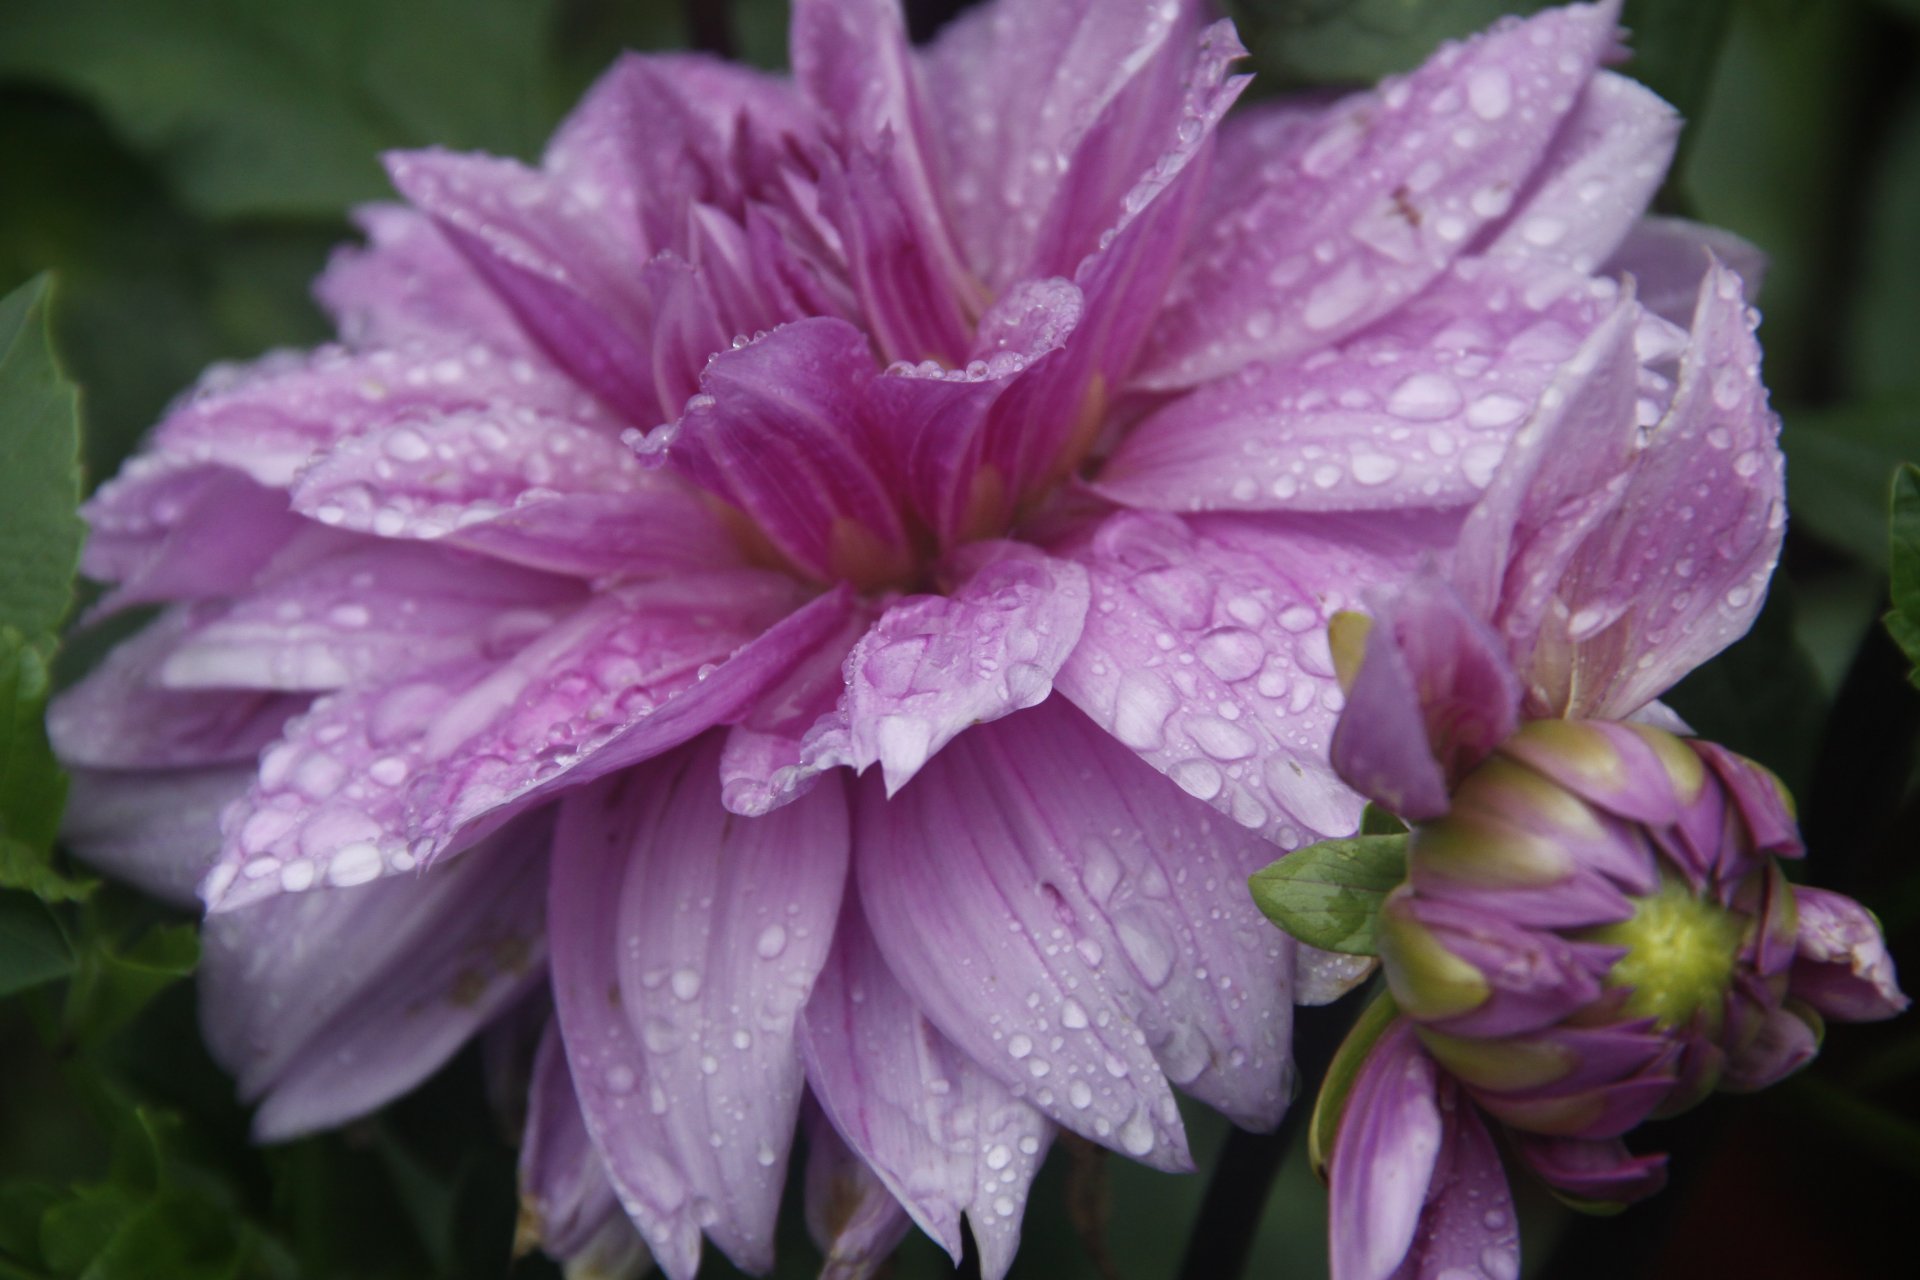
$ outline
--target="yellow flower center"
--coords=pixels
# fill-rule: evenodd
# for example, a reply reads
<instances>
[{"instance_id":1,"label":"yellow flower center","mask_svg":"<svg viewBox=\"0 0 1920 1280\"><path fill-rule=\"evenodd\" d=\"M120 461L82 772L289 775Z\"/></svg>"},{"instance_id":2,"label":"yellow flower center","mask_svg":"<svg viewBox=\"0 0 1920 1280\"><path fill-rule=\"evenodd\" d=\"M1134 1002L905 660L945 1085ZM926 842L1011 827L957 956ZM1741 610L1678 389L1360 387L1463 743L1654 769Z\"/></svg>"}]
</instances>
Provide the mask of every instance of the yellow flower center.
<instances>
[{"instance_id":1,"label":"yellow flower center","mask_svg":"<svg viewBox=\"0 0 1920 1280\"><path fill-rule=\"evenodd\" d=\"M1711 1023L1719 1023L1720 1002L1730 984L1746 928L1744 920L1714 903L1697 897L1683 881L1666 877L1658 893L1640 900L1632 918L1590 932L1592 941L1627 947L1627 954L1614 964L1606 979L1609 986L1631 990L1625 1011L1636 1017L1653 1017L1662 1028L1689 1023L1697 1012L1706 1009Z\"/></svg>"}]
</instances>

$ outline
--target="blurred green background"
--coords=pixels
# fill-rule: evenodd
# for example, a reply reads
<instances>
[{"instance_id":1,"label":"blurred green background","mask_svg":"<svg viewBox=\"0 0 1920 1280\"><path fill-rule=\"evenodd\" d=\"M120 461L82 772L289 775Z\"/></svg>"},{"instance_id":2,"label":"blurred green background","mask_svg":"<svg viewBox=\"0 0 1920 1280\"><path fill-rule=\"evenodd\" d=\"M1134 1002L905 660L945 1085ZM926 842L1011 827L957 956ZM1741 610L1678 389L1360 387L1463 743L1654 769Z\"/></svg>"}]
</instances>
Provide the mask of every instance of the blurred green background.
<instances>
[{"instance_id":1,"label":"blurred green background","mask_svg":"<svg viewBox=\"0 0 1920 1280\"><path fill-rule=\"evenodd\" d=\"M708 46L777 68L784 54L785 3L764 0L0 0L0 294L51 269L53 345L84 399L84 484L107 477L161 410L205 365L326 337L306 285L348 230L347 208L387 194L377 152L430 142L531 157L560 115L619 49ZM1920 700L1877 620L1888 604L1888 483L1920 449L1920 0L1629 0L1634 73L1679 106L1692 121L1660 207L1738 230L1772 255L1762 303L1769 386L1786 422L1792 524L1784 569L1754 635L1684 684L1674 700L1700 730L1775 767L1801 798L1816 882L1856 894L1880 912L1911 977L1920 976L1920 801L1914 783ZM341 1133L262 1151L245 1142L246 1117L199 1045L192 1006L192 925L120 891L7 853L0 866L0 1277L530 1277L556 1274L541 1258L511 1262L512 1150L489 1116L478 1062L471 1053L410 1099ZM1815 1070L1766 1096L1726 1100L1642 1136L1676 1152L1674 1185L1662 1199L1607 1222L1575 1219L1544 1199L1525 1204L1528 1273L1553 1277L1911 1275L1906 1217L1920 1179L1920 1030L1909 1020L1835 1032ZM1174 1179L1087 1153L1057 1152L1035 1192L1017 1277L1178 1276L1200 1206L1255 1233L1251 1276L1324 1276L1324 1193L1293 1153L1268 1195L1258 1173L1277 1153L1241 1139L1212 1193L1206 1175L1227 1137L1219 1121L1193 1112L1200 1176ZM1413 65L1439 40L1533 6L1482 0L1248 0L1233 7L1267 92L1361 82ZM0 758L25 788L32 731L0 715ZM778 1275L811 1276L818 1260L791 1211ZM918 1238L899 1257L901 1280L952 1271ZM956 5L909 5L922 34ZM57 668L68 675L100 647L80 640Z\"/></svg>"}]
</instances>

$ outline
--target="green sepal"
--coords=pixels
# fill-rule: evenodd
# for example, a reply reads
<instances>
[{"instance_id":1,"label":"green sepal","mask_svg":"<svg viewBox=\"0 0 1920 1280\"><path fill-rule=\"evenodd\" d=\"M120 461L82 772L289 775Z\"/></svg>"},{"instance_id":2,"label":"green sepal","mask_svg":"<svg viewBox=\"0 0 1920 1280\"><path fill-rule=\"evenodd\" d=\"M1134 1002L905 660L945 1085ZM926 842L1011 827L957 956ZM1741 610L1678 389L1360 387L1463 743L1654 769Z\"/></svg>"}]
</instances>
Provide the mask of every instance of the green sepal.
<instances>
[{"instance_id":1,"label":"green sepal","mask_svg":"<svg viewBox=\"0 0 1920 1280\"><path fill-rule=\"evenodd\" d=\"M1406 877L1407 834L1365 835L1326 841L1294 851L1252 875L1249 882L1255 902L1269 919L1300 941L1324 950L1354 955L1376 956L1375 920L1385 895Z\"/></svg>"},{"instance_id":2,"label":"green sepal","mask_svg":"<svg viewBox=\"0 0 1920 1280\"><path fill-rule=\"evenodd\" d=\"M1347 1100L1363 1063L1387 1028L1400 1012L1391 994L1382 991L1362 1012L1331 1060L1316 1099L1308 1128L1308 1153L1312 1170L1324 1183L1327 1179L1327 1165Z\"/></svg>"}]
</instances>

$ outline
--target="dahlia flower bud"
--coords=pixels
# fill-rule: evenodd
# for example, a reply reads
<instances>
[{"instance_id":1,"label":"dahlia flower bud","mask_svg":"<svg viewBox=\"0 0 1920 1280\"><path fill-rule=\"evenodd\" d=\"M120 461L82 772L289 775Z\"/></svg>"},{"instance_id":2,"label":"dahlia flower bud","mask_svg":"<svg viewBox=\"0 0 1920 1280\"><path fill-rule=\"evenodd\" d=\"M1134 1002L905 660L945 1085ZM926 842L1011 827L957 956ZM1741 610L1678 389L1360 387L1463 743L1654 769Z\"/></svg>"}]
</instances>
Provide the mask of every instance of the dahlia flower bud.
<instances>
[{"instance_id":1,"label":"dahlia flower bud","mask_svg":"<svg viewBox=\"0 0 1920 1280\"><path fill-rule=\"evenodd\" d=\"M1768 771L1729 752L1641 725L1539 720L1524 725L1457 785L1449 814L1413 829L1407 848L1408 879L1387 898L1377 930L1386 981L1423 1047L1485 1111L1517 1132L1546 1138L1609 1139L1649 1119L1684 1111L1716 1087L1761 1088L1806 1063L1818 1046L1823 1017L1886 1016L1905 1003L1809 980L1793 995L1799 913L1778 859L1801 856L1787 794Z\"/></svg>"}]
</instances>

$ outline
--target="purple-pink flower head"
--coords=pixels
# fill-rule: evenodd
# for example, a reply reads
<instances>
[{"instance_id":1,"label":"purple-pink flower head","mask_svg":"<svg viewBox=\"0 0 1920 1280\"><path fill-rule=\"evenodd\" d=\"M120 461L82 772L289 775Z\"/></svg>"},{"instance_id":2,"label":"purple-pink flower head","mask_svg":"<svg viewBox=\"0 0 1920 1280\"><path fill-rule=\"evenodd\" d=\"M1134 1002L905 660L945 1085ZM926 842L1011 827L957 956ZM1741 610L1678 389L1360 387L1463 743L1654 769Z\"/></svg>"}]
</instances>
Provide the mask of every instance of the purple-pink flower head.
<instances>
[{"instance_id":1,"label":"purple-pink flower head","mask_svg":"<svg viewBox=\"0 0 1920 1280\"><path fill-rule=\"evenodd\" d=\"M1372 618L1337 618L1333 632L1350 691L1330 752L1341 777L1411 822L1404 881L1384 898L1374 932L1389 991L1346 1047L1345 1096L1328 1095L1334 1271L1339 1280L1518 1272L1512 1203L1487 1121L1505 1129L1513 1155L1576 1205L1615 1208L1663 1185L1666 1157L1630 1154L1621 1137L1645 1120L1683 1112L1716 1088L1757 1090L1806 1064L1818 1049L1825 1021L1886 1018L1906 1007L1875 921L1846 897L1788 883L1779 860L1803 855L1790 798L1765 768L1712 744L1678 736L1685 726L1652 699L1748 626L1779 551L1784 506L1779 457L1738 278L1716 264L1700 285L1690 344L1669 379L1653 380L1631 353L1668 345L1660 318L1625 311L1592 335L1516 437L1448 561L1373 599Z\"/></svg>"},{"instance_id":2,"label":"purple-pink flower head","mask_svg":"<svg viewBox=\"0 0 1920 1280\"><path fill-rule=\"evenodd\" d=\"M204 1025L270 1140L342 1121L411 1088L479 1029L551 997L523 1164L530 1230L557 1253L638 1258L624 1213L669 1276L693 1274L704 1235L746 1268L765 1268L797 1117L808 1114L812 1219L836 1267L856 1272L915 1222L957 1255L967 1219L989 1275L1006 1271L1030 1179L1059 1127L1168 1170L1190 1165L1175 1087L1258 1129L1287 1106L1292 1001L1330 997L1354 968L1272 934L1239 887L1274 851L1354 829L1363 802L1333 775L1327 745L1341 700L1324 621L1453 543L1522 423L1700 398L1686 370L1708 360L1747 404L1749 372L1715 354L1748 330L1658 316L1700 281L1711 233L1639 217L1668 160L1678 123L1664 103L1600 65L1618 54L1615 4L1567 7L1501 26L1366 94L1225 113L1242 89L1234 31L1181 0L1000 0L913 49L887 0L799 0L788 80L693 57L630 57L608 72L535 165L431 150L388 157L404 205L362 211L367 245L342 251L317 285L341 342L211 374L90 504L89 573L117 585L101 608L166 607L53 711L52 731L76 778L70 840L104 867L208 906ZM1608 495L1567 462L1566 493Z\"/></svg>"}]
</instances>

